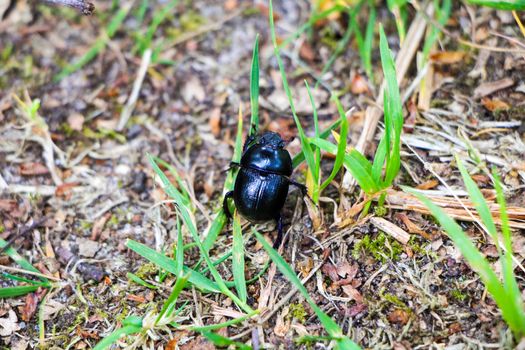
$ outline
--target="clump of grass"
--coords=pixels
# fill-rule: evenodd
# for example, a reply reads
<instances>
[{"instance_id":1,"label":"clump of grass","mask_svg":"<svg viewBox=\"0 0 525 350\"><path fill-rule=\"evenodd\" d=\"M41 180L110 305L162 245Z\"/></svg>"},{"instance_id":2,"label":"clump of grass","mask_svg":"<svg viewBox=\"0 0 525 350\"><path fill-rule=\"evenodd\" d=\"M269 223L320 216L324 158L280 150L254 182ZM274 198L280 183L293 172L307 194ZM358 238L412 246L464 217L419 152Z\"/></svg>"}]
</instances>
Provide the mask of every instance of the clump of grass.
<instances>
[{"instance_id":1,"label":"clump of grass","mask_svg":"<svg viewBox=\"0 0 525 350\"><path fill-rule=\"evenodd\" d=\"M309 172L312 180L309 184L309 191L312 195L312 199L316 202L320 192L332 181L343 165L352 175L369 198L373 198L379 195L379 205L382 206L385 196L383 191L391 186L399 171L400 165L400 141L403 123L402 105L395 70L393 58L382 27L380 27L380 48L383 71L385 76L384 113L385 132L378 146L373 162L368 161L362 154L353 148L347 149L346 138L348 127L345 113L337 97L333 98L338 108L340 118L339 122L341 134L337 135L338 144L336 145L318 136L307 138L296 115L289 89L276 42L272 19L270 19L275 51L279 64L284 87L289 99L290 104L299 133ZM326 181L321 184L318 149L335 155L334 168ZM316 122L316 112L314 107L314 122ZM369 202L364 212L368 212Z\"/></svg>"},{"instance_id":2,"label":"clump of grass","mask_svg":"<svg viewBox=\"0 0 525 350\"><path fill-rule=\"evenodd\" d=\"M403 188L408 192L414 194L421 202L425 204L458 248L469 265L476 272L501 311L503 318L518 340L525 336L525 310L516 278L512 261L512 242L506 205L500 180L495 170L492 174L493 182L496 190L500 213L501 225L501 231L498 232L488 205L479 189L458 157L455 158L470 198L474 204L484 230L489 233L497 249L502 269L502 279L500 280L488 261L472 242L468 236L454 220L441 208L435 204L429 199L413 189Z\"/></svg>"}]
</instances>

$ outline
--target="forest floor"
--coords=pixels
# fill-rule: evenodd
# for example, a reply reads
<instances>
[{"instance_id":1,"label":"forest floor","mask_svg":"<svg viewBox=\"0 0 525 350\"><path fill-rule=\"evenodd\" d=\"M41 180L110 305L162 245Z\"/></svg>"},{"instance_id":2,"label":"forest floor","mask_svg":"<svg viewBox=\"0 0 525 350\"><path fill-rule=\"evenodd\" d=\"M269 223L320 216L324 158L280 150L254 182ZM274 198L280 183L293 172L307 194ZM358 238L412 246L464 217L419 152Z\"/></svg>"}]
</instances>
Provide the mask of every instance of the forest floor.
<instances>
[{"instance_id":1,"label":"forest floor","mask_svg":"<svg viewBox=\"0 0 525 350\"><path fill-rule=\"evenodd\" d=\"M233 155L239 105L243 105L245 126L249 124L250 65L255 34L260 34L261 129L277 131L286 139L297 135L272 49L266 2L180 1L152 33L153 54L140 81L140 69L145 60L138 47L154 15L158 15L169 2L147 2L144 14L139 1L96 2L96 14L84 17L71 9L30 4L22 0L0 23L0 238L12 241L12 247L47 276L53 276L53 287L18 297L0 299L0 348L88 349L121 325L128 315L142 316L161 307L175 280L125 246L129 238L170 256L176 238L177 216L150 166L147 155L155 155L175 166L189 188L196 207L195 218L201 234L221 207L225 171ZM366 348L416 349L421 348L475 349L513 347L513 339L496 305L456 248L430 215L412 208L404 202L398 185L414 186L455 203L440 178L461 198L465 198L464 186L454 161L454 153L467 161L470 172L489 200L495 199L488 173L468 160L474 148L485 166L496 168L504 182L509 206L518 213L512 236L517 262L525 261L524 211L525 203L525 39L511 13L454 2L446 33L435 46L425 78L431 77L428 97L421 97L415 56L399 83L402 97L406 95L401 171L387 200L386 213L378 210L363 220L345 220L359 199L359 188L343 186L342 173L322 194L323 223L315 231L303 200L297 190L291 190L284 210L286 241L281 254L304 282L314 301L357 343ZM264 348L326 348L329 342L318 337L303 345L295 341L302 335L325 335L317 317L299 293L291 293L285 303L278 304L293 289L289 281L272 266L248 287L248 303L255 309L263 300L272 317L255 319L218 330L223 335L254 346L254 336ZM366 77L353 36L322 78L314 94L322 129L340 118L329 93L336 90L346 111L351 108L349 142L355 146L362 132L366 109L376 103L383 77L376 35L372 51L373 77ZM350 19L343 13L319 22L281 49L299 115L308 135L313 135L312 109L303 82L306 78L312 87L343 36ZM241 313L223 294L205 294L188 287L176 303L182 307L180 323L203 325L225 322ZM152 349L214 349L200 333L175 328L152 331L142 342ZM275 1L277 34L282 41L310 19L311 9L308 1ZM246 279L256 276L268 258L254 236L246 235ZM496 246L474 223L461 222L475 244L498 270ZM393 16L383 4L378 7L377 22L383 22L394 55L400 47ZM378 228L371 219L376 214L411 234L408 242L402 244ZM216 260L232 245L231 225L226 226L209 255ZM61 73L94 47L102 48L84 66ZM17 265L5 254L0 257L1 270L11 273ZM270 241L276 236L273 223L256 226ZM190 266L198 261L198 249L191 248L184 260ZM371 159L380 133L380 127L364 153ZM525 273L521 264L515 270L521 290L525 291ZM112 34L109 24L121 11L126 17ZM233 278L228 264L217 267L225 281ZM139 89L132 110L126 108L136 82ZM287 148L293 156L301 150L298 137ZM0 287L25 284L0 276ZM304 167L298 167L292 178L304 184ZM322 161L326 177L333 162L328 156ZM415 20L418 11L409 7L408 28ZM365 29L368 12L358 14L358 23ZM129 271L149 284L139 284L129 278ZM119 340L122 347L137 339L132 336Z\"/></svg>"}]
</instances>

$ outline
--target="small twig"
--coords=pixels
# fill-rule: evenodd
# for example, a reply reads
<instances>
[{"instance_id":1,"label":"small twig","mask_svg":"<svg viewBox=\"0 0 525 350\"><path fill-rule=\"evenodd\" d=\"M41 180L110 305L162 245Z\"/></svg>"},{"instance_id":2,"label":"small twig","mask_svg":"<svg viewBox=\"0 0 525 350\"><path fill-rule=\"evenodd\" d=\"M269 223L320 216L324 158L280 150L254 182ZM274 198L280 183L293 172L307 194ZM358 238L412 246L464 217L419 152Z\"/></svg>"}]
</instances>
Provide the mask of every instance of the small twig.
<instances>
[{"instance_id":1,"label":"small twig","mask_svg":"<svg viewBox=\"0 0 525 350\"><path fill-rule=\"evenodd\" d=\"M48 218L47 217L43 217L30 224L25 226L21 228L19 232L11 237L6 241L6 245L0 249L0 254L4 253L11 245L17 238L24 236L29 232L34 229L40 226L45 222L46 222ZM10 231L8 231L9 237L13 232L14 230Z\"/></svg>"},{"instance_id":2,"label":"small twig","mask_svg":"<svg viewBox=\"0 0 525 350\"><path fill-rule=\"evenodd\" d=\"M82 13L84 15L88 16L92 15L95 9L95 7L93 3L87 2L83 0L41 0L44 2L55 5L67 6L75 9Z\"/></svg>"},{"instance_id":3,"label":"small twig","mask_svg":"<svg viewBox=\"0 0 525 350\"><path fill-rule=\"evenodd\" d=\"M26 270L14 267L0 265L0 270L2 270L14 272L36 276L59 282L61 281L60 279L53 276L50 276L42 273L38 273L33 271Z\"/></svg>"},{"instance_id":4,"label":"small twig","mask_svg":"<svg viewBox=\"0 0 525 350\"><path fill-rule=\"evenodd\" d=\"M134 110L137 101L139 96L140 90L142 86L148 67L151 61L152 50L148 49L143 53L141 64L134 83L133 88L128 101L122 111L118 125L116 129L118 131L122 131Z\"/></svg>"}]
</instances>

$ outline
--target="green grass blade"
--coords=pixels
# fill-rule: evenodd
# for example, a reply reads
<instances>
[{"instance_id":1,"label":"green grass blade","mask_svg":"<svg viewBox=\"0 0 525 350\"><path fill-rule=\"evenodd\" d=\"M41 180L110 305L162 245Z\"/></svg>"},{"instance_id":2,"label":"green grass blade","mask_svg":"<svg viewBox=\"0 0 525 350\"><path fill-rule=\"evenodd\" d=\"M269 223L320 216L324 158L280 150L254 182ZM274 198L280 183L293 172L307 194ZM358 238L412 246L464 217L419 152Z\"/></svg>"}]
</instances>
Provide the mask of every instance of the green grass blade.
<instances>
[{"instance_id":1,"label":"green grass blade","mask_svg":"<svg viewBox=\"0 0 525 350\"><path fill-rule=\"evenodd\" d=\"M232 271L235 285L239 299L246 303L247 297L247 293L245 275L244 247L239 214L236 211L233 220L233 236Z\"/></svg>"},{"instance_id":2,"label":"green grass blade","mask_svg":"<svg viewBox=\"0 0 525 350\"><path fill-rule=\"evenodd\" d=\"M191 201L189 193L186 190L186 186L183 179L182 178L178 172L177 169L167 162L158 157L154 156L151 157L156 161L154 162L156 162L166 168L175 179L177 183L179 190L183 196L184 202L185 205L191 207L193 212L194 208L194 207Z\"/></svg>"},{"instance_id":3,"label":"green grass blade","mask_svg":"<svg viewBox=\"0 0 525 350\"><path fill-rule=\"evenodd\" d=\"M243 322L248 319L259 313L259 311L257 310L252 311L252 312L237 318L226 321L221 323L209 325L201 326L192 326L188 327L188 329L193 331L200 332L204 332L216 330L234 325Z\"/></svg>"},{"instance_id":4,"label":"green grass blade","mask_svg":"<svg viewBox=\"0 0 525 350\"><path fill-rule=\"evenodd\" d=\"M512 255L512 242L508 215L506 207L506 204L500 180L495 168L492 173L497 196L497 201L500 207L501 231L502 229L503 243L506 251L504 255L499 257L501 258L503 267L503 282L505 290L508 293L509 303L514 306L517 312L517 322L518 324L516 328L521 330L519 334L515 334L517 339L521 337L525 336L525 310L524 305L513 268Z\"/></svg>"},{"instance_id":5,"label":"green grass blade","mask_svg":"<svg viewBox=\"0 0 525 350\"><path fill-rule=\"evenodd\" d=\"M338 43L334 51L327 61L319 75L320 79L321 79L324 75L330 68L333 64L338 56L343 52L343 50L347 48L354 28L353 23L355 20L356 14L359 13L361 7L365 0L361 0L358 4L354 9L348 8L346 11L351 19L348 23L347 28L342 38ZM316 82L315 88L317 88L320 82L320 80Z\"/></svg>"},{"instance_id":6,"label":"green grass blade","mask_svg":"<svg viewBox=\"0 0 525 350\"><path fill-rule=\"evenodd\" d=\"M365 34L363 45L362 59L365 71L367 75L372 82L374 77L372 67L372 52L374 35L374 31L376 20L376 10L373 4L370 8L370 12Z\"/></svg>"},{"instance_id":7,"label":"green grass blade","mask_svg":"<svg viewBox=\"0 0 525 350\"><path fill-rule=\"evenodd\" d=\"M177 224L177 244L175 253L176 271L176 277L179 277L178 278L183 276L184 258L184 245L183 240L181 223L179 218L178 217L176 222Z\"/></svg>"},{"instance_id":8,"label":"green grass blade","mask_svg":"<svg viewBox=\"0 0 525 350\"><path fill-rule=\"evenodd\" d=\"M202 244L205 250L208 251L212 248L218 236L221 232L226 224L227 218L221 210L216 216L210 225L205 236L205 238Z\"/></svg>"},{"instance_id":9,"label":"green grass blade","mask_svg":"<svg viewBox=\"0 0 525 350\"><path fill-rule=\"evenodd\" d=\"M477 211L485 227L491 236L499 252L501 252L500 249L499 239L496 227L490 210L485 199L477 186L470 176L467 170L463 164L460 158L456 155L455 157L458 168L459 169L468 192L471 200Z\"/></svg>"},{"instance_id":10,"label":"green grass blade","mask_svg":"<svg viewBox=\"0 0 525 350\"><path fill-rule=\"evenodd\" d=\"M252 347L240 342L235 341L223 336L216 333L210 332L202 332L203 336L205 337L215 345L221 348L228 348L233 345L235 349L244 350L250 350L253 348Z\"/></svg>"},{"instance_id":11,"label":"green grass blade","mask_svg":"<svg viewBox=\"0 0 525 350\"><path fill-rule=\"evenodd\" d=\"M399 87L396 76L395 65L391 51L388 46L388 43L382 26L380 26L380 51L382 66L386 83L384 95L385 100L384 105L385 111L384 115L385 125L385 134L388 151L386 157L385 185L390 186L400 170L400 141L403 124L403 120L402 105L399 91Z\"/></svg>"},{"instance_id":12,"label":"green grass blade","mask_svg":"<svg viewBox=\"0 0 525 350\"><path fill-rule=\"evenodd\" d=\"M153 263L159 267L177 276L178 271L176 267L176 262L172 259L169 258L142 244L132 240L128 240L126 243L127 247L139 255ZM208 292L220 292L219 287L212 281L196 271L184 266L183 270L186 274L190 273L189 282L196 286L199 289Z\"/></svg>"},{"instance_id":13,"label":"green grass blade","mask_svg":"<svg viewBox=\"0 0 525 350\"><path fill-rule=\"evenodd\" d=\"M122 6L114 16L108 26L105 33L100 36L92 47L80 58L74 63L66 66L62 71L53 78L54 83L59 81L68 75L78 70L88 63L98 55L105 47L108 41L113 37L124 21L131 7L132 6Z\"/></svg>"},{"instance_id":14,"label":"green grass blade","mask_svg":"<svg viewBox=\"0 0 525 350\"><path fill-rule=\"evenodd\" d=\"M521 11L525 10L525 0L467 0L467 3L474 5L481 6L491 7L500 10L508 10Z\"/></svg>"},{"instance_id":15,"label":"green grass blade","mask_svg":"<svg viewBox=\"0 0 525 350\"><path fill-rule=\"evenodd\" d=\"M22 256L11 246L4 248L8 245L6 241L0 238L0 249L6 248L5 249L4 253L8 255L11 259L25 270L26 270L40 274L42 273L30 263ZM45 282L48 282L48 279L38 276L39 279Z\"/></svg>"},{"instance_id":16,"label":"green grass blade","mask_svg":"<svg viewBox=\"0 0 525 350\"><path fill-rule=\"evenodd\" d=\"M343 163L345 167L352 175L363 190L368 194L372 194L378 192L380 189L379 185L376 183L372 176L372 167L369 161L355 149L353 149L345 155ZM335 154L337 153L337 146L323 139L315 138L311 138L310 142L328 153Z\"/></svg>"},{"instance_id":17,"label":"green grass blade","mask_svg":"<svg viewBox=\"0 0 525 350\"><path fill-rule=\"evenodd\" d=\"M314 156L314 167L309 169L309 173L311 177L313 187L311 190L311 195L313 202L317 204L320 193L320 169L321 153L320 149L316 146ZM309 97L313 112L314 125L315 131L315 137L320 137L319 129L318 116L317 109L308 83L305 79L304 81Z\"/></svg>"},{"instance_id":18,"label":"green grass blade","mask_svg":"<svg viewBox=\"0 0 525 350\"><path fill-rule=\"evenodd\" d=\"M155 325L159 323L164 316L170 317L169 316L175 308L178 297L189 279L191 272L190 273L181 277L178 277L172 291L169 296L164 303L164 304L155 321Z\"/></svg>"},{"instance_id":19,"label":"green grass blade","mask_svg":"<svg viewBox=\"0 0 525 350\"><path fill-rule=\"evenodd\" d=\"M303 296L318 317L326 331L331 337L341 340L346 338L343 334L341 329L333 319L332 319L318 307L310 295L288 263L283 258L264 238L261 234L254 230L257 239L267 252L271 259L280 271ZM349 340L345 343L352 345L346 349L360 349L358 345Z\"/></svg>"},{"instance_id":20,"label":"green grass blade","mask_svg":"<svg viewBox=\"0 0 525 350\"><path fill-rule=\"evenodd\" d=\"M188 210L183 204L183 200L179 191L172 185L167 177L160 169L152 157L149 156L150 163L153 169L164 185L164 189L169 196L173 198L177 206L178 211L186 227L190 233L194 241L197 245L201 254L208 266L209 270L221 292L231 299L235 304L248 313L253 311L247 304L239 299L233 292L229 290L224 281L216 269L201 241L196 227Z\"/></svg>"},{"instance_id":21,"label":"green grass blade","mask_svg":"<svg viewBox=\"0 0 525 350\"><path fill-rule=\"evenodd\" d=\"M273 9L272 0L269 3L269 18L271 34L273 44L274 48L274 53L276 57L278 64L284 89L287 96L294 120L296 124L304 155L309 169L315 169L315 161L313 151L309 142L308 141L296 112L291 92L286 76L283 63L280 54L279 46L278 48L273 15Z\"/></svg>"},{"instance_id":22,"label":"green grass blade","mask_svg":"<svg viewBox=\"0 0 525 350\"><path fill-rule=\"evenodd\" d=\"M440 30L439 28L432 24L432 26L426 39L422 51L422 63L424 64L428 59L431 50L439 36ZM450 17L452 1L450 0L443 0L441 6L439 6L438 0L434 0L434 5L436 9L437 21L441 26L444 26Z\"/></svg>"},{"instance_id":23,"label":"green grass blade","mask_svg":"<svg viewBox=\"0 0 525 350\"><path fill-rule=\"evenodd\" d=\"M178 2L178 0L172 0L161 10L156 12L153 17L151 22L145 34L140 41L138 48L139 54L142 55L146 49L150 48L153 37L155 33L160 25L168 16L173 14L174 9Z\"/></svg>"},{"instance_id":24,"label":"green grass blade","mask_svg":"<svg viewBox=\"0 0 525 350\"><path fill-rule=\"evenodd\" d=\"M17 276L7 273L3 272L5 273L1 273L1 275L2 277L21 282L28 283L34 285L43 286L48 287L50 283L42 281L37 281L18 276Z\"/></svg>"},{"instance_id":25,"label":"green grass blade","mask_svg":"<svg viewBox=\"0 0 525 350\"><path fill-rule=\"evenodd\" d=\"M250 83L250 93L251 115L250 131L249 135L258 135L259 119L259 112L258 114L259 106L259 45L259 35L257 35L255 41L253 51L251 68Z\"/></svg>"},{"instance_id":26,"label":"green grass blade","mask_svg":"<svg viewBox=\"0 0 525 350\"><path fill-rule=\"evenodd\" d=\"M29 285L27 286L20 286L10 287L0 288L0 299L3 298L8 298L15 297L27 294L33 292L34 292L41 286L39 285Z\"/></svg>"},{"instance_id":27,"label":"green grass blade","mask_svg":"<svg viewBox=\"0 0 525 350\"><path fill-rule=\"evenodd\" d=\"M327 128L320 133L318 138L316 135L316 138L325 139L329 137L332 131L338 127L341 121L338 119ZM295 168L301 164L305 159L305 157L303 152L302 150L292 159L293 168Z\"/></svg>"},{"instance_id":28,"label":"green grass blade","mask_svg":"<svg viewBox=\"0 0 525 350\"><path fill-rule=\"evenodd\" d=\"M150 289L154 289L154 290L158 289L156 286L149 283L143 280L143 279L136 275L128 271L126 275L129 280L134 282L142 286Z\"/></svg>"},{"instance_id":29,"label":"green grass blade","mask_svg":"<svg viewBox=\"0 0 525 350\"><path fill-rule=\"evenodd\" d=\"M337 4L330 8L319 13L314 13L307 22L302 25L279 45L279 48L282 48L288 45L296 39L303 33L311 27L317 22L328 17L333 13L338 12L342 12L346 11L346 7Z\"/></svg>"},{"instance_id":30,"label":"green grass blade","mask_svg":"<svg viewBox=\"0 0 525 350\"><path fill-rule=\"evenodd\" d=\"M99 342L92 350L103 350L108 348L114 343L118 341L121 337L137 333L142 330L142 320L135 316L130 316L123 321L123 327L115 330L110 334Z\"/></svg>"},{"instance_id":31,"label":"green grass blade","mask_svg":"<svg viewBox=\"0 0 525 350\"><path fill-rule=\"evenodd\" d=\"M416 196L430 211L447 233L473 270L477 273L491 295L500 309L505 320L514 333L519 333L517 311L514 306L507 301L507 294L498 278L487 261L456 222L451 218L438 206L429 199L413 189L403 187L403 190Z\"/></svg>"},{"instance_id":32,"label":"green grass blade","mask_svg":"<svg viewBox=\"0 0 525 350\"><path fill-rule=\"evenodd\" d=\"M371 172L374 180L379 184L383 184L382 177L382 172L388 150L387 137L382 137L378 146L375 154Z\"/></svg>"},{"instance_id":33,"label":"green grass blade","mask_svg":"<svg viewBox=\"0 0 525 350\"><path fill-rule=\"evenodd\" d=\"M345 156L347 143L348 125L348 121L344 110L339 100L336 95L333 95L333 98L337 106L341 122L341 132L339 138L336 155L333 168L328 178L322 183L320 187L320 191L327 187L333 180L336 176L343 165Z\"/></svg>"}]
</instances>

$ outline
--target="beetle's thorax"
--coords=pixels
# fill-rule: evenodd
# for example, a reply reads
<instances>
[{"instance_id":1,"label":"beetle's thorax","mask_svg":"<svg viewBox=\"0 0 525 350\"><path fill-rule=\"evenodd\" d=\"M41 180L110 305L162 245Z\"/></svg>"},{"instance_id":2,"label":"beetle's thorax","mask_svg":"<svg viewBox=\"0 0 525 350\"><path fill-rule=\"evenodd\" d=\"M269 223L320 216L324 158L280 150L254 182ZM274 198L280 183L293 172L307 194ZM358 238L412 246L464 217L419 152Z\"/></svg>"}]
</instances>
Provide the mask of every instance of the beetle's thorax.
<instances>
[{"instance_id":1,"label":"beetle's thorax","mask_svg":"<svg viewBox=\"0 0 525 350\"><path fill-rule=\"evenodd\" d=\"M261 144L257 143L246 150L241 159L241 166L247 168L288 176L292 175L292 161L289 152L283 148L276 148L271 145Z\"/></svg>"}]
</instances>

